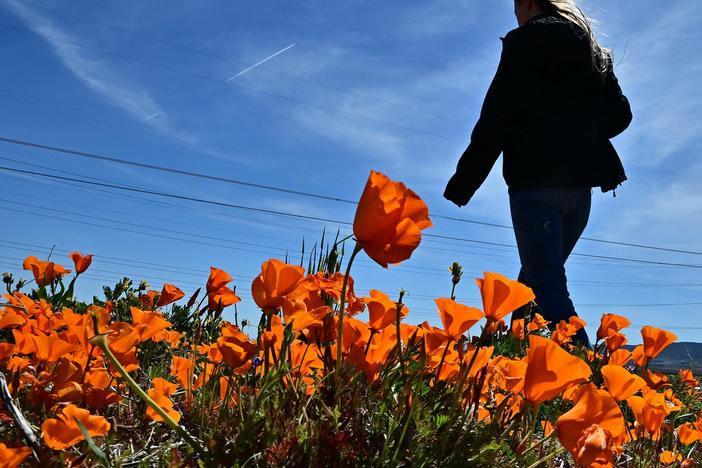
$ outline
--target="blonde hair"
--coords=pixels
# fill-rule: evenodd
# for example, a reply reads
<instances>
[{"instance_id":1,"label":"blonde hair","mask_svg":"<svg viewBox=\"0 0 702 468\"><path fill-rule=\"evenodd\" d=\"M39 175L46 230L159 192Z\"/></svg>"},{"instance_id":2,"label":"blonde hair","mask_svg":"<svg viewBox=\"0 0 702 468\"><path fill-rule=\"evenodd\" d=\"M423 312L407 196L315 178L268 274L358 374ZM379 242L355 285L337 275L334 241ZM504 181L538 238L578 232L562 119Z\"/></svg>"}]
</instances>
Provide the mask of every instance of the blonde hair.
<instances>
[{"instance_id":1,"label":"blonde hair","mask_svg":"<svg viewBox=\"0 0 702 468\"><path fill-rule=\"evenodd\" d=\"M612 68L612 53L611 49L601 47L595 36L594 28L595 20L588 17L577 4L575 0L537 0L537 2L546 12L556 12L576 25L586 33L590 46L591 51L592 69L602 77Z\"/></svg>"}]
</instances>

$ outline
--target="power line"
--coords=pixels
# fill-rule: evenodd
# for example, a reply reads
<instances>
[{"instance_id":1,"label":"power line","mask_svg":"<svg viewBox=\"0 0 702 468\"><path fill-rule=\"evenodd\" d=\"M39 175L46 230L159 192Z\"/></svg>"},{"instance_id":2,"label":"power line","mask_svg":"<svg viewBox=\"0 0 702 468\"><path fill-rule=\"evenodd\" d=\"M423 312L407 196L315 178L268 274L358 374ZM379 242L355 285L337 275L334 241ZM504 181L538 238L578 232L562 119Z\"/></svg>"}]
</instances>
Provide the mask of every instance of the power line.
<instances>
[{"instance_id":1,"label":"power line","mask_svg":"<svg viewBox=\"0 0 702 468\"><path fill-rule=\"evenodd\" d=\"M497 258L512 259L512 256L502 255L498 255L493 253L473 252L466 252L461 250L451 249L451 250L432 247L423 247L425 251L456 253L460 252L475 255ZM28 163L10 158L0 157L0 159L34 167L50 170L55 172L83 177L85 176L68 171L61 170L51 167ZM107 209L103 207L97 207L72 203L68 202L68 204L81 208L86 208L102 212L100 213L110 212L120 214L127 214L120 211ZM57 183L65 184L83 191L83 189L94 190L109 194L113 197L118 195L111 191L85 187L63 181L58 181ZM258 219L242 217L235 217L238 219L242 219L256 223L272 224L292 229L300 229L300 226L284 225L263 221ZM169 220L161 219L148 216L146 219L153 221L159 221L195 227L201 230L203 226ZM162 205L174 207L181 209L186 208L182 205L177 205L160 202L155 202L149 199L126 196L127 198ZM55 198L50 198L40 197L33 195L25 195L24 198L31 198L53 202L57 202ZM446 268L431 268L423 267L422 270L429 270L445 272ZM205 210L193 209L197 213L203 212L216 214L221 217L221 212L209 212ZM103 182L112 183L112 181L93 177L87 177L89 179ZM447 242L428 240L428 242L432 242L444 244L448 244ZM232 233L232 231L220 229L215 229L219 231ZM14 192L0 190L2 192L14 194ZM343 232L339 235L343 237L347 234ZM278 242L280 239L271 237ZM362 263L363 260L356 260ZM83 216L81 213L76 215ZM214 229L210 227L207 229Z\"/></svg>"},{"instance_id":2,"label":"power line","mask_svg":"<svg viewBox=\"0 0 702 468\"><path fill-rule=\"evenodd\" d=\"M94 254L94 258L102 263L113 264L120 266L134 267L144 269L168 272L191 276L202 277L208 274L204 269L194 269L182 266L166 265L159 263L145 262L140 260ZM569 284L582 284L589 285L592 283L597 286L625 287L644 288L682 288L686 286L702 286L702 284L692 283L663 284L659 283L624 283L589 281L569 281ZM68 253L72 251L55 247L51 249L42 245L5 240L0 240L0 243L11 244L7 246L0 245L0 248L5 248L24 251L30 251L40 250L48 254L50 251ZM435 294L417 293L410 291L407 292L407 297L415 300L424 301L432 301L438 296ZM242 277L241 273L231 273L236 277ZM472 272L471 274L480 275L480 272ZM435 276L433 273L426 276Z\"/></svg>"},{"instance_id":3,"label":"power line","mask_svg":"<svg viewBox=\"0 0 702 468\"><path fill-rule=\"evenodd\" d=\"M578 307L614 307L619 308L626 307L630 308L639 307L670 307L693 306L702 305L702 302L685 302L683 303L649 303L627 304L591 303L578 304ZM408 300L432 300L436 297L432 295L417 293L414 294L410 291L407 295ZM91 271L98 272L102 272L134 277L138 277L143 274L137 273L128 273L103 270L92 267ZM183 284L188 284L199 286L199 283L160 277L152 277L148 279L153 279L167 281L176 281ZM253 277L234 274L236 278L246 281L253 280ZM19 261L24 259L14 257L0 256L2 258ZM463 300L460 302L475 304L480 303L480 301L470 300ZM410 308L417 312L424 311L429 312L429 309L415 308ZM30 247L47 249L47 248L30 244L23 244ZM68 250L55 248L54 251L59 251L68 252ZM95 255L95 258L111 258L102 256ZM135 260L125 259L120 259L128 262L132 262ZM3 241L1 242L14 243L9 241Z\"/></svg>"},{"instance_id":4,"label":"power line","mask_svg":"<svg viewBox=\"0 0 702 468\"><path fill-rule=\"evenodd\" d=\"M569 255L574 256L601 259L619 261L638 263L655 265L679 267L693 268L702 269L702 265L663 262L639 259L633 259L629 258L599 255L579 253L574 252ZM475 240L451 236L431 234L424 234L425 236L457 241L474 243L478 243L496 246L512 247L516 248L516 246L509 244Z\"/></svg>"},{"instance_id":5,"label":"power line","mask_svg":"<svg viewBox=\"0 0 702 468\"><path fill-rule=\"evenodd\" d=\"M18 201L3 199L0 198L1 201L26 207L70 215L89 219L114 223L159 231L168 232L174 234L206 239L235 244L240 244L262 248L271 250L274 253L287 252L291 249L285 248L281 248L267 244L259 244L244 242L204 235L169 229L157 226L152 226L115 219L83 214L66 210L50 208ZM415 267L422 273L429 271L443 272L447 270L445 269L430 267ZM137 231L118 229L128 232L170 239L175 239L171 237L158 235ZM42 214L20 210L12 210L23 213L31 213L37 216L45 216ZM405 271L414 272L410 266L404 266L399 269ZM98 225L93 223L87 223L96 227L102 227L114 229L107 226ZM358 263L372 265L372 262L360 260ZM59 218L68 222L79 222L77 221L63 218ZM248 249L249 252L264 253L269 253ZM0 209L8 209L1 206ZM177 239L180 240L187 241L187 239Z\"/></svg>"},{"instance_id":6,"label":"power line","mask_svg":"<svg viewBox=\"0 0 702 468\"><path fill-rule=\"evenodd\" d=\"M203 274L203 282L198 282L155 276L150 276L146 278L143 277L148 276L141 273L117 271L101 269L98 267L91 266L88 271L93 272L98 272L110 274L114 274L133 278L137 278L177 283L186 284L190 286L201 287L205 284L207 276ZM25 259L0 255L0 258L22 262ZM255 278L249 277L238 276L236 280L241 280L249 282Z\"/></svg>"},{"instance_id":7,"label":"power line","mask_svg":"<svg viewBox=\"0 0 702 468\"><path fill-rule=\"evenodd\" d=\"M184 50L204 56L217 59L228 63L232 63L247 67L251 67L251 64L232 59L228 57L212 52L149 35L124 28L104 23L63 11L36 4L25 0L15 0L15 1L56 14L72 18L83 22L118 31L130 35ZM428 116L434 118L457 123L458 124L464 124L464 121L457 119L431 113L402 104L397 103L384 99L371 96L344 88L315 81L310 79L287 73L276 71L259 65L256 69L261 70L290 79L297 80L335 91L381 103Z\"/></svg>"},{"instance_id":8,"label":"power line","mask_svg":"<svg viewBox=\"0 0 702 468\"><path fill-rule=\"evenodd\" d=\"M65 155L81 157L117 164L126 165L191 177L267 190L354 205L358 202L345 198L284 188L242 180L174 168L153 164L145 163L79 150L49 145L0 136L0 141L11 144L45 150L60 153ZM702 252L689 250L671 248L588 237L584 235L581 239L594 242L652 250L695 255L702 256ZM478 225L513 230L512 226L443 215L431 215L431 218L443 219ZM510 245L495 243L494 245L511 247Z\"/></svg>"},{"instance_id":9,"label":"power line","mask_svg":"<svg viewBox=\"0 0 702 468\"><path fill-rule=\"evenodd\" d=\"M586 236L581 236L580 239L588 241L607 244L630 247L652 250L695 255L702 255L702 252L680 249L676 249L642 244L594 238ZM513 226L479 221L463 218L441 215L432 215L432 218L436 218L491 227L513 230Z\"/></svg>"},{"instance_id":10,"label":"power line","mask_svg":"<svg viewBox=\"0 0 702 468\"><path fill-rule=\"evenodd\" d=\"M210 213L215 214L219 217L226 216L238 219L243 219L252 223L276 226L294 230L310 230L304 226L275 223L258 219L224 214L224 213L193 208L185 206L156 201L146 198L116 193L112 191L91 187L84 187L73 183L62 181L56 181L60 184L64 184L79 190L90 190L108 194L112 197L121 197L130 200L135 200L159 206L166 206L190 210L198 214ZM461 253L496 258L513 259L513 256L492 254L472 251L468 252L454 248L450 250L424 246L423 251L445 252L454 254ZM6 160L24 165L46 169L56 172L84 177L79 174L50 167L28 163L10 158L0 157L0 160ZM455 245L455 243L431 239L427 239L426 242L433 243ZM87 207L102 212L123 213L113 210L108 210L104 208ZM421 271L429 269L435 271L445 272L446 268L435 268L423 267ZM487 246L470 246L474 249L486 249L495 250L495 248ZM55 199L48 199L30 195L24 197L54 201ZM589 265L591 264L571 260L570 264L578 264ZM89 177L89 179L108 182L113 182L104 179ZM349 232L340 230L340 236L345 237ZM159 220L149 216L148 220ZM75 206L86 207L84 205L71 204ZM177 223L191 226L190 223ZM399 269L415 267L405 266ZM505 263L514 264L513 260ZM363 259L357 262L364 263ZM475 272L479 275L482 272ZM32 178L35 176L27 176Z\"/></svg>"},{"instance_id":11,"label":"power line","mask_svg":"<svg viewBox=\"0 0 702 468\"><path fill-rule=\"evenodd\" d=\"M270 256L271 252L265 252L244 248L239 248L189 239L185 239L171 236L166 236L145 232L122 228L75 220L67 219L64 217L41 214L39 214L29 211L21 210L5 207L0 207L1 210L24 214L34 216L59 220L65 222L102 228L110 230L132 233L156 238L174 240L192 244L196 244L214 247L247 252L252 253L259 253ZM280 249L278 250L282 251L285 249Z\"/></svg>"},{"instance_id":12,"label":"power line","mask_svg":"<svg viewBox=\"0 0 702 468\"><path fill-rule=\"evenodd\" d=\"M93 153L35 143L27 141L13 139L0 136L0 141L13 144L56 152L62 153L67 155L83 157L108 162L154 170L164 172L192 177L244 186L290 194L352 204L356 204L356 202L341 198L282 188L270 185L255 183L236 179L189 171L176 169L158 165L144 163L106 156L104 156Z\"/></svg>"},{"instance_id":13,"label":"power line","mask_svg":"<svg viewBox=\"0 0 702 468\"><path fill-rule=\"evenodd\" d=\"M121 185L104 183L42 173L1 166L0 170L59 180L66 180L84 184L102 186L122 190L190 201L204 204L208 204L280 216L346 225L352 225L350 222L275 210L265 209L189 196L152 190L126 187ZM675 267L702 269L702 265L663 262L647 260L578 253L571 253L574 256L646 264ZM514 245L450 236L431 234L422 234L428 238L435 238L487 245L502 246L516 249Z\"/></svg>"},{"instance_id":14,"label":"power line","mask_svg":"<svg viewBox=\"0 0 702 468\"><path fill-rule=\"evenodd\" d=\"M107 262L103 259L115 260L127 262L130 265L138 264L149 265L156 267L160 269L165 268L181 271L188 270L194 272L193 274L206 274L203 270L199 270L186 267L169 265L165 264L149 262L145 262L141 260L120 258L121 257L115 257L95 254L94 258ZM42 249L47 251L47 253L52 250L56 252L70 253L72 250L63 249L56 247L52 249L41 245L0 239L0 242L32 249ZM141 268L148 268L138 265ZM20 249L17 247L13 247L11 248ZM157 268L149 268L153 269Z\"/></svg>"}]
</instances>

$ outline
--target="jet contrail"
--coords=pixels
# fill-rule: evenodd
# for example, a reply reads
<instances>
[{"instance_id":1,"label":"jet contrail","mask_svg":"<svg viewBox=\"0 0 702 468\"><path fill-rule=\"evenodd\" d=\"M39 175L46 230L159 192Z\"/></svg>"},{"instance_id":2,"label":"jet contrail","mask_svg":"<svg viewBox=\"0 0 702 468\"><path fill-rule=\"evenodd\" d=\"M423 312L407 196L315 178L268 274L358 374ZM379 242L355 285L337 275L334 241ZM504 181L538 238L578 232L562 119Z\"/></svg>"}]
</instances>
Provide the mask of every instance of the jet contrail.
<instances>
[{"instance_id":1,"label":"jet contrail","mask_svg":"<svg viewBox=\"0 0 702 468\"><path fill-rule=\"evenodd\" d=\"M253 65L227 79L226 81L229 82L238 77L246 73L256 67L266 62L271 59L295 46L295 43L294 43L275 53Z\"/></svg>"}]
</instances>

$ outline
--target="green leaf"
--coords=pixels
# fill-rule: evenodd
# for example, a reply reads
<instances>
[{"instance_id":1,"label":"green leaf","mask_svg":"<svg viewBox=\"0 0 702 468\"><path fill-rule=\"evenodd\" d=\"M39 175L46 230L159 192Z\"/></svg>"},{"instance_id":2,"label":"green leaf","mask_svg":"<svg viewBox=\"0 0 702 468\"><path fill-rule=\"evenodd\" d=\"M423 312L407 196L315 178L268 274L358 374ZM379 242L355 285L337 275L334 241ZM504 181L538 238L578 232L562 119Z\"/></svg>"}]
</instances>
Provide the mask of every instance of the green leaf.
<instances>
[{"instance_id":1,"label":"green leaf","mask_svg":"<svg viewBox=\"0 0 702 468\"><path fill-rule=\"evenodd\" d=\"M82 423L81 421L74 417L74 419L78 427L85 438L88 445L90 449L101 464L105 466L111 466L106 455L95 443L89 433L86 427Z\"/></svg>"}]
</instances>

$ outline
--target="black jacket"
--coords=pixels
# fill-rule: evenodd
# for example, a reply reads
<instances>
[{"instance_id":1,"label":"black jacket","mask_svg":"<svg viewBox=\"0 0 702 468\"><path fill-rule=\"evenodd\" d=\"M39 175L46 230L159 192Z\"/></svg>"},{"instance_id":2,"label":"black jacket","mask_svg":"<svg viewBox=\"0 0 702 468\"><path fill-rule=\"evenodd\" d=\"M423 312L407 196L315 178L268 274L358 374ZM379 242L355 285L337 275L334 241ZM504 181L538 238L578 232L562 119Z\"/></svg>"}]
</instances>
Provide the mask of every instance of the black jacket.
<instances>
[{"instance_id":1,"label":"black jacket","mask_svg":"<svg viewBox=\"0 0 702 468\"><path fill-rule=\"evenodd\" d=\"M480 117L472 133L471 141L458 163L456 172L447 185L444 196L458 205L465 205L488 175L500 153L504 153L503 174L509 189L561 187L601 187L603 192L613 189L627 179L620 159L609 140L624 131L630 124L632 116L628 100L623 94L611 67L604 78L593 70L588 39L584 31L573 23L557 14L536 16L526 24L510 32L503 39L503 50L498 69L485 98Z\"/></svg>"}]
</instances>

